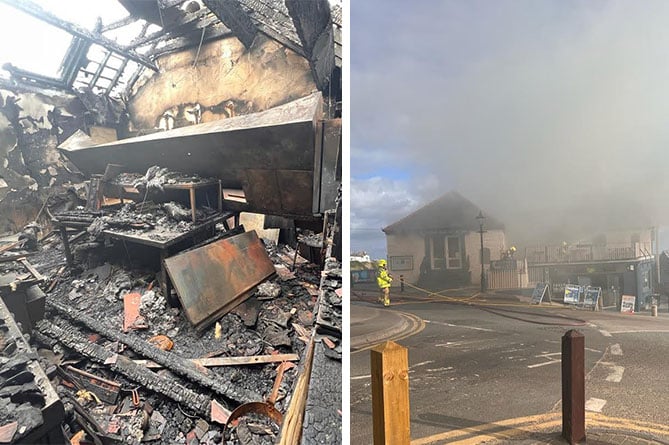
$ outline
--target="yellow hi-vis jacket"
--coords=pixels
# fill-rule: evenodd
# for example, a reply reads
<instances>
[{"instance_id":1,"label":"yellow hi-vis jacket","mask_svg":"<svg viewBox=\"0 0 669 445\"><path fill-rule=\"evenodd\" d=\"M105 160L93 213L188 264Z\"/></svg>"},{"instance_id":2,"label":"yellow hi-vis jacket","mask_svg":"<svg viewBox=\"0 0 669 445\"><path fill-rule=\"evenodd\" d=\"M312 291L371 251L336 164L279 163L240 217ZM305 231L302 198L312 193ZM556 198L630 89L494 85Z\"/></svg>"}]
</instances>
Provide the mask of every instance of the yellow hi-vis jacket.
<instances>
[{"instance_id":1,"label":"yellow hi-vis jacket","mask_svg":"<svg viewBox=\"0 0 669 445\"><path fill-rule=\"evenodd\" d=\"M377 278L377 282L378 286L382 289L389 288L393 279L389 274L386 268L380 266L378 271Z\"/></svg>"}]
</instances>

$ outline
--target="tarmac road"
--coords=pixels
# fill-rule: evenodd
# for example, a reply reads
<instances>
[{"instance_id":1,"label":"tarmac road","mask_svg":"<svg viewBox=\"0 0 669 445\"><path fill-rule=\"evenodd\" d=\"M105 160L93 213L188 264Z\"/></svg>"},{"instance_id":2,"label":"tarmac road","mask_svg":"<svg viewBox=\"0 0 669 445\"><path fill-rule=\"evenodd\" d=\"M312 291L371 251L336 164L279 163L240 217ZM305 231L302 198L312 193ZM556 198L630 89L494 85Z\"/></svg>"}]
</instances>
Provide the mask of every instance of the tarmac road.
<instances>
[{"instance_id":1,"label":"tarmac road","mask_svg":"<svg viewBox=\"0 0 669 445\"><path fill-rule=\"evenodd\" d=\"M586 407L591 415L621 418L616 424L625 425L625 419L650 422L641 426L637 423L629 427L637 430L646 428L656 436L666 431L654 425L669 425L669 383L665 378L669 364L669 317L666 313L657 318L647 316L522 306L501 309L520 310L534 315L503 312L490 313L475 307L450 304L440 301L410 301L386 309L366 303L352 302L351 314L364 319L364 312L375 312L371 322L362 324L368 336L372 325L386 332L404 319L396 310L425 323L397 342L409 348L411 421L411 438L419 443L431 443L446 432L469 428L474 430L492 422L508 421L504 425L512 427L529 421L530 417L549 414L549 418L532 421L559 424L561 389L561 337L568 329L577 328L586 335ZM369 353L360 341L351 358L351 444L372 443L371 395L369 361ZM362 328L354 319L350 330L353 346ZM564 323L559 326L538 323ZM401 337L402 333L394 332L394 337Z\"/></svg>"}]
</instances>

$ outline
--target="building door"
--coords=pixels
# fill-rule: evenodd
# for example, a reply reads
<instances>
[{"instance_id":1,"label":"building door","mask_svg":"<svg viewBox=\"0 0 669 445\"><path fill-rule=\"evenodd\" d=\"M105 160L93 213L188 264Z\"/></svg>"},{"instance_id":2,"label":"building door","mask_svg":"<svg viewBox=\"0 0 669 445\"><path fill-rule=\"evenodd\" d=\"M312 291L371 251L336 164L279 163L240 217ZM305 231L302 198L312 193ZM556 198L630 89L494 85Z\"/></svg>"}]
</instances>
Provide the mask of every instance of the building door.
<instances>
[{"instance_id":1,"label":"building door","mask_svg":"<svg viewBox=\"0 0 669 445\"><path fill-rule=\"evenodd\" d=\"M456 237L449 236L447 239L448 254L447 259L447 269L458 269L462 268L462 263L461 259L462 255L461 248L460 237Z\"/></svg>"},{"instance_id":2,"label":"building door","mask_svg":"<svg viewBox=\"0 0 669 445\"><path fill-rule=\"evenodd\" d=\"M433 235L430 237L431 251L431 262L433 270L440 270L446 268L445 257L445 237L442 235Z\"/></svg>"},{"instance_id":3,"label":"building door","mask_svg":"<svg viewBox=\"0 0 669 445\"><path fill-rule=\"evenodd\" d=\"M624 271L623 276L623 294L626 295L639 296L637 290L636 270L629 270L629 268Z\"/></svg>"}]
</instances>

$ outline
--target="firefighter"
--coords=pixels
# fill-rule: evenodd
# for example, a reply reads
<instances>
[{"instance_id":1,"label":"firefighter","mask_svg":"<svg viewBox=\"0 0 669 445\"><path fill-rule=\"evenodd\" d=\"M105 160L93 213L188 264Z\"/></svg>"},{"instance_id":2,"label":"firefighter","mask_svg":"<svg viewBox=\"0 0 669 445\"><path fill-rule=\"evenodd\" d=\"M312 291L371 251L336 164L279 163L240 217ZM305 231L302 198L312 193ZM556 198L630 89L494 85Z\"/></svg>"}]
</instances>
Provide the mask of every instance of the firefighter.
<instances>
[{"instance_id":1,"label":"firefighter","mask_svg":"<svg viewBox=\"0 0 669 445\"><path fill-rule=\"evenodd\" d=\"M390 306L389 292L391 284L393 279L391 275L387 272L387 264L386 260L382 259L378 261L377 283L380 289L381 293L379 300L385 306Z\"/></svg>"}]
</instances>

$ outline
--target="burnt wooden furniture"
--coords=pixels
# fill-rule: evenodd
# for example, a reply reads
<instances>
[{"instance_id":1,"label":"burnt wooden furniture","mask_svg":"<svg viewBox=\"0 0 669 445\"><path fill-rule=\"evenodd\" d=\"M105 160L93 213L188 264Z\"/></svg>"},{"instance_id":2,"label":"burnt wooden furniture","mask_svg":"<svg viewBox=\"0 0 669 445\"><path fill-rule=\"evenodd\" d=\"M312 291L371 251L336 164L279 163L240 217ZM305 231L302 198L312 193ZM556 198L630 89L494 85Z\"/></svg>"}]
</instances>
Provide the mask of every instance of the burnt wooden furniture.
<instances>
[{"instance_id":1,"label":"burnt wooden furniture","mask_svg":"<svg viewBox=\"0 0 669 445\"><path fill-rule=\"evenodd\" d=\"M158 227L138 233L134 231L129 231L118 229L105 229L100 233L109 239L139 244L158 249L160 257L160 280L163 293L168 300L170 299L171 285L164 264L165 259L178 252L194 246L203 235L208 233L211 237L214 233L216 224L222 223L227 230L231 230L227 222L231 218L237 219L235 212L222 212L202 221L186 232ZM60 232L68 265L73 266L74 262L69 243L67 228L85 229L90 224L75 222L62 222L55 219L53 222Z\"/></svg>"}]
</instances>

